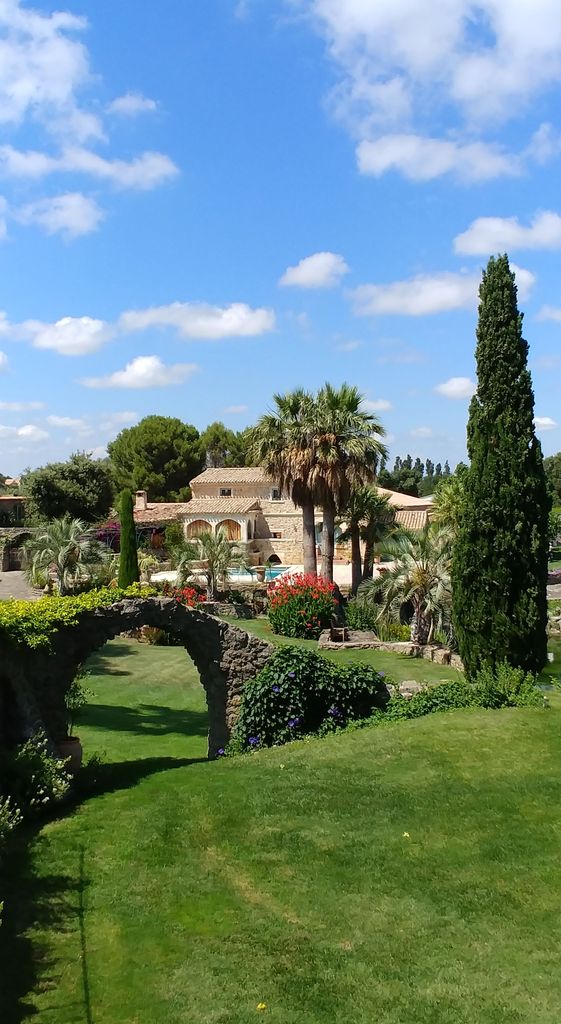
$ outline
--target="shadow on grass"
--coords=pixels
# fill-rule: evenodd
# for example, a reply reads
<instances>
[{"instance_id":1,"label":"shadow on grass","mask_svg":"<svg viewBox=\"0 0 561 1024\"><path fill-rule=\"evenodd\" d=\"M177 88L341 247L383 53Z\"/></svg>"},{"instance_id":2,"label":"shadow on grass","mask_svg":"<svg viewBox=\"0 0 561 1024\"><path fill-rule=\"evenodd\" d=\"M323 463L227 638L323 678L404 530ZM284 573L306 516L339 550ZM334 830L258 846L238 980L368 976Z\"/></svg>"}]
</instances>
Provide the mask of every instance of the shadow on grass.
<instances>
[{"instance_id":1,"label":"shadow on grass","mask_svg":"<svg viewBox=\"0 0 561 1024\"><path fill-rule=\"evenodd\" d=\"M80 724L109 731L131 732L137 735L152 735L159 736L169 734L188 736L202 736L208 733L208 711L175 710L161 705L141 704L136 708L118 705L90 704L81 711Z\"/></svg>"},{"instance_id":2,"label":"shadow on grass","mask_svg":"<svg viewBox=\"0 0 561 1024\"><path fill-rule=\"evenodd\" d=\"M135 644L131 643L126 644L113 641L109 647L105 646L98 651L94 653L87 659L86 668L94 675L127 676L132 675L131 671L116 667L115 663L115 659L125 657L135 656L139 653Z\"/></svg>"},{"instance_id":3,"label":"shadow on grass","mask_svg":"<svg viewBox=\"0 0 561 1024\"><path fill-rule=\"evenodd\" d=\"M0 929L0 1021L4 1024L19 1024L40 1017L34 1003L34 995L52 993L53 1001L40 1018L56 1021L63 1010L65 1019L81 1024L95 1024L95 1015L91 1007L87 940L86 897L89 881L87 875L87 849L82 846L79 851L75 877L61 874L37 875L35 868L35 853L42 842L41 831L46 821L17 829L2 865L0 893L5 902ZM161 757L111 764L89 764L83 771L71 799L50 818L63 819L88 799L131 787L155 773L208 762L206 758L182 758ZM82 984L74 1003L61 1006L56 1004L59 977L62 966L50 955L47 941L39 937L55 931L75 932L81 962Z\"/></svg>"}]
</instances>

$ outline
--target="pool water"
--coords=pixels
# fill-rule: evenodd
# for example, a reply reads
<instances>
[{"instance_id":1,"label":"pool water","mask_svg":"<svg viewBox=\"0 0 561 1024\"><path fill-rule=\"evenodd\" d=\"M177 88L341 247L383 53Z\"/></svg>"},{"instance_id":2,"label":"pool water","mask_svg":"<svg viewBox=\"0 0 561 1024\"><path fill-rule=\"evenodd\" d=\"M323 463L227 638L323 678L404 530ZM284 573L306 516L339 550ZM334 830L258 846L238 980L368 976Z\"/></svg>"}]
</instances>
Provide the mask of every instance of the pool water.
<instances>
[{"instance_id":1,"label":"pool water","mask_svg":"<svg viewBox=\"0 0 561 1024\"><path fill-rule=\"evenodd\" d=\"M264 579L266 582L270 582L274 580L280 575L288 570L291 566L283 565L275 565L266 569ZM250 579L257 580L257 576L255 572L241 570L236 568L237 569L230 569L228 572L229 579L233 581L243 579L245 580Z\"/></svg>"}]
</instances>

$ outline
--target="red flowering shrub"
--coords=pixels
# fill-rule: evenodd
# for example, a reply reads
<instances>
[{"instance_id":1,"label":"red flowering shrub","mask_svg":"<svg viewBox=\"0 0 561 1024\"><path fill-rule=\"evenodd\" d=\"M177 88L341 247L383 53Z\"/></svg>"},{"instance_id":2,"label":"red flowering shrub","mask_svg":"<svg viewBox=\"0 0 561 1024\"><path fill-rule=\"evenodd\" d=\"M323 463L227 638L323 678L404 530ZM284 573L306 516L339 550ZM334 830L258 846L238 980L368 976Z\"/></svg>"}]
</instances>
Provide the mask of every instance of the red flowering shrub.
<instances>
[{"instance_id":1,"label":"red flowering shrub","mask_svg":"<svg viewBox=\"0 0 561 1024\"><path fill-rule=\"evenodd\" d=\"M206 601L206 595L193 586L176 587L166 582L161 590L164 596L174 598L177 602L182 604L186 607L197 607Z\"/></svg>"},{"instance_id":2,"label":"red flowering shrub","mask_svg":"<svg viewBox=\"0 0 561 1024\"><path fill-rule=\"evenodd\" d=\"M308 574L298 574L275 581L269 587L269 619L273 632L290 637L317 639L321 631L330 625L335 603L333 596L334 585L323 578Z\"/></svg>"}]
</instances>

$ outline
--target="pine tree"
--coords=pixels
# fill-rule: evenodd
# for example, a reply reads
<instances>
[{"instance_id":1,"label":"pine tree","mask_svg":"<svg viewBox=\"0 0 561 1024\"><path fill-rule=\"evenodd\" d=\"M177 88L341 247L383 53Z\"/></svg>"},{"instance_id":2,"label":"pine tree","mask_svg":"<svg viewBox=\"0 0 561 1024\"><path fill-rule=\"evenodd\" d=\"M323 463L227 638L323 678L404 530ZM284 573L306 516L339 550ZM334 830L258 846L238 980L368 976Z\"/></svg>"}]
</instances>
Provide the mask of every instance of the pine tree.
<instances>
[{"instance_id":1,"label":"pine tree","mask_svg":"<svg viewBox=\"0 0 561 1024\"><path fill-rule=\"evenodd\" d=\"M453 563L454 620L460 651L469 678L485 663L495 665L503 660L532 672L540 671L546 661L548 521L549 501L540 445L534 433L534 396L527 364L528 346L522 335L522 314L518 312L515 280L506 255L490 259L481 283L476 355L478 386L471 403L468 426L468 452L472 463L465 477L465 498Z\"/></svg>"},{"instance_id":2,"label":"pine tree","mask_svg":"<svg viewBox=\"0 0 561 1024\"><path fill-rule=\"evenodd\" d=\"M125 589L133 583L138 582L140 577L138 563L138 558L136 542L136 532L133 513L133 502L130 490L124 490L121 495L120 504L120 550L118 583L119 587Z\"/></svg>"}]
</instances>

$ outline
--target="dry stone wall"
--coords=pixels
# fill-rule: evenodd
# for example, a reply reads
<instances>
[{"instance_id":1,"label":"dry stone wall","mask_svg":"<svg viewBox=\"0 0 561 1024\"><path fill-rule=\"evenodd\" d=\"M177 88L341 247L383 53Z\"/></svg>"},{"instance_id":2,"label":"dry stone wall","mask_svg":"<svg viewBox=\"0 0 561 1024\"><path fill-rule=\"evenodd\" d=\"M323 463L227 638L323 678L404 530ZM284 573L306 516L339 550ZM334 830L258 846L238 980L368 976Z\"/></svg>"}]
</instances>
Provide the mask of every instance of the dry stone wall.
<instances>
[{"instance_id":1,"label":"dry stone wall","mask_svg":"<svg viewBox=\"0 0 561 1024\"><path fill-rule=\"evenodd\" d=\"M0 728L6 740L23 738L43 727L54 742L64 737L66 727L65 694L79 667L91 653L119 634L147 625L166 630L179 639L195 663L206 693L209 716L208 754L211 759L227 744L238 714L241 697L245 683L256 675L274 651L270 645L236 627L220 621L205 613L190 609L169 598L124 599L109 607L83 612L77 625L60 629L53 639L50 650L22 648L4 643L0 660Z\"/></svg>"}]
</instances>

